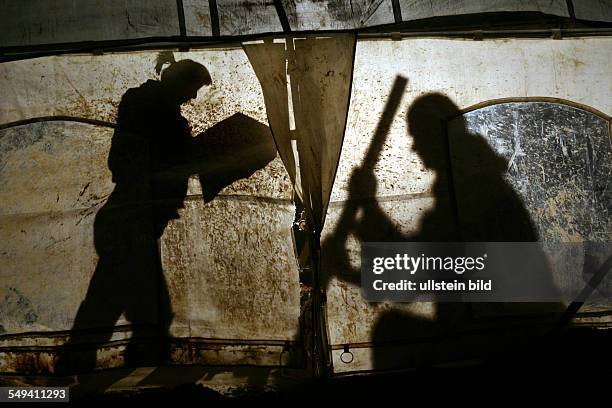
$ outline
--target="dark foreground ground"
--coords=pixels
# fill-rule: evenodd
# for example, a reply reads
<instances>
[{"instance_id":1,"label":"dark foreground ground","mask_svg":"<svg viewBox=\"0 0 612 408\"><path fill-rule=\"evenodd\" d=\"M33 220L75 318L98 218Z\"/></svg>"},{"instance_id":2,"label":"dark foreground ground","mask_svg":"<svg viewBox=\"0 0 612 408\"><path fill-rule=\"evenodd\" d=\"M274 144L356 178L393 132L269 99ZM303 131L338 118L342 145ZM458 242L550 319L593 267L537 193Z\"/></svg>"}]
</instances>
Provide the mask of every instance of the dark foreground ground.
<instances>
[{"instance_id":1,"label":"dark foreground ground","mask_svg":"<svg viewBox=\"0 0 612 408\"><path fill-rule=\"evenodd\" d=\"M222 393L198 384L185 384L167 388L150 388L91 394L72 399L71 404L87 406L112 406L116 405L185 407L264 406L319 406L331 404L342 406L352 405L377 407L388 406L491 406L541 406L612 407L612 330L572 329L560 335L540 339L526 346L508 349L479 361L432 367L423 367L408 371L354 376L315 381L302 381L289 385L253 389L242 388Z\"/></svg>"}]
</instances>

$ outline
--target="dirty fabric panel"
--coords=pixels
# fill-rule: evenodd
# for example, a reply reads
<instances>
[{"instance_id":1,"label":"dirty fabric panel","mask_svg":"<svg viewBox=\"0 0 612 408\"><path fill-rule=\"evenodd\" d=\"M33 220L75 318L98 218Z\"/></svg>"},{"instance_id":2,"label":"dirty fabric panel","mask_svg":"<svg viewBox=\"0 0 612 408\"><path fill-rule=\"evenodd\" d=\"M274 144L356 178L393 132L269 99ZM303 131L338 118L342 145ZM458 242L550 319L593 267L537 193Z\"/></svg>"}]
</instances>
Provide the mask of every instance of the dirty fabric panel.
<instances>
[{"instance_id":1,"label":"dirty fabric panel","mask_svg":"<svg viewBox=\"0 0 612 408\"><path fill-rule=\"evenodd\" d=\"M436 216L437 222L429 225L436 234L427 238L422 231L420 219L425 209L425 219L441 209L435 196L423 197L416 196L362 201L355 219L346 232L342 226L347 209L352 203L343 203L343 207L333 203L329 210L322 246L322 258L327 300L328 331L335 373L369 370L379 370L410 366L419 361L431 362L445 359L456 359L462 351L450 346L444 350L437 350L437 339L443 338L450 324L460 328L469 320L466 305L422 302L408 303L394 303L390 302L372 303L363 300L360 284L361 243L369 241L377 242L423 240L427 241L448 240L452 238L452 221L450 211L446 211L447 217ZM341 356L343 349L348 343L349 352Z\"/></svg>"},{"instance_id":2,"label":"dirty fabric panel","mask_svg":"<svg viewBox=\"0 0 612 408\"><path fill-rule=\"evenodd\" d=\"M393 24L395 21L395 17L393 11L393 0L377 0L376 2L372 2L368 9L366 14L363 19L365 27L380 25Z\"/></svg>"},{"instance_id":3,"label":"dirty fabric panel","mask_svg":"<svg viewBox=\"0 0 612 408\"><path fill-rule=\"evenodd\" d=\"M1 158L1 250L6 260L0 268L1 289L0 324L5 333L47 332L94 328L92 335L101 343L115 339L120 325L145 324L159 332L160 325L174 336L242 340L296 340L299 311L298 273L290 234L294 211L291 203L292 183L277 153L267 122L262 91L245 53L241 48L174 53L175 60L190 59L207 67L213 82L200 90L197 97L181 107L182 122L194 138L189 159L139 178L136 167L124 174L132 174L133 184L118 183L116 155L110 155L120 100L141 101L125 96L155 88L160 79L155 72L157 52L141 52L95 56L71 55L1 64L0 88L5 96L0 104L0 122L10 125L0 131ZM136 194L147 194L147 179L183 196L166 195L151 203L151 196L125 200ZM152 225L151 205L156 212L170 208L166 225ZM121 163L138 167L139 162L128 154ZM159 260L157 243L148 239L162 231ZM105 126L81 123L81 119L109 122ZM150 335L142 332L130 340L130 346ZM76 122L52 119L55 115L72 116ZM15 126L17 120L39 120L45 121ZM148 151L138 143L126 152ZM80 341L71 331L68 342L75 344ZM130 205L134 201L143 204L144 208Z\"/></svg>"},{"instance_id":4,"label":"dirty fabric panel","mask_svg":"<svg viewBox=\"0 0 612 408\"><path fill-rule=\"evenodd\" d=\"M330 197L343 139L349 100L349 94L352 78L352 68L355 38L352 34L312 40L308 39L299 39L294 42L295 50L295 67L292 73L292 91L296 130L297 147L299 159L303 193L302 200L311 211L314 229L320 232L323 226Z\"/></svg>"},{"instance_id":5,"label":"dirty fabric panel","mask_svg":"<svg viewBox=\"0 0 612 408\"><path fill-rule=\"evenodd\" d=\"M178 337L196 337L226 339L236 339L297 340L299 309L299 286L290 227L295 212L290 202L281 203L271 202L253 196L240 199L233 196L222 196L207 204L199 200L188 200L178 219L168 226L161 241L163 267L175 316L170 329L172 335Z\"/></svg>"},{"instance_id":6,"label":"dirty fabric panel","mask_svg":"<svg viewBox=\"0 0 612 408\"><path fill-rule=\"evenodd\" d=\"M186 32L187 36L212 36L212 30L211 15L208 0L182 0L184 9Z\"/></svg>"},{"instance_id":7,"label":"dirty fabric panel","mask_svg":"<svg viewBox=\"0 0 612 408\"><path fill-rule=\"evenodd\" d=\"M96 215L103 206L113 188L106 161L114 129L81 123L54 121L14 127L0 131L0 218L0 251L2 258L0 266L0 323L5 333L18 333L34 331L58 331L71 329L80 304L84 298L98 261L94 237ZM151 314L139 323L157 322L154 306ZM99 327L108 323L91 319L90 327ZM144 295L150 283L142 282ZM147 298L143 295L141 300L148 308ZM116 324L127 323L122 317ZM142 260L143 268L147 260Z\"/></svg>"},{"instance_id":8,"label":"dirty fabric panel","mask_svg":"<svg viewBox=\"0 0 612 408\"><path fill-rule=\"evenodd\" d=\"M0 46L20 46L91 41L101 41L134 39L150 37L176 36L180 34L178 3L174 0L133 0L127 1L115 0L105 1L83 0L76 2L65 0L34 0L30 1L2 0L0 4L3 11L0 23L7 31L0 42ZM392 0L279 0L292 31L325 30L348 30L395 23ZM283 32L275 1L265 0L244 1L240 0L216 0L216 10L210 10L210 2L206 0L183 0L186 35L191 36L212 36L212 20L217 16L221 35L235 36L261 33ZM474 0L452 1L399 0L404 21L444 16L493 12L518 12L529 11L568 17L567 6L565 0L540 0L534 1L508 0ZM575 0L577 18L607 21L609 3L605 0L583 1Z\"/></svg>"},{"instance_id":9,"label":"dirty fabric panel","mask_svg":"<svg viewBox=\"0 0 612 408\"><path fill-rule=\"evenodd\" d=\"M290 125L288 97L289 93L287 85L287 56L286 45L284 41L274 42L270 39L262 43L243 45L245 51L260 83L264 98L268 120L281 158L293 183L300 196L302 191L300 183L296 183L297 171L296 160L294 155Z\"/></svg>"},{"instance_id":10,"label":"dirty fabric panel","mask_svg":"<svg viewBox=\"0 0 612 408\"><path fill-rule=\"evenodd\" d=\"M612 112L612 100L606 96L612 93L612 65L608 63L612 42L611 38L591 38L564 41L540 40L467 41L434 39L408 39L400 41L357 41L353 86L345 139L336 181L332 194L332 201L346 200L349 194L350 179L354 169L360 165L368 149L396 77L400 74L409 81L397 113L393 119L381 158L375 169L378 197L428 192L435 181L435 174L424 166L419 155L411 151L412 139L407 128L407 113L413 101L425 92L438 92L449 97L458 107L463 108L496 98L548 96L565 99L584 104L606 113Z\"/></svg>"},{"instance_id":11,"label":"dirty fabric panel","mask_svg":"<svg viewBox=\"0 0 612 408\"><path fill-rule=\"evenodd\" d=\"M348 2L340 0L281 0L292 30L325 30L352 29L381 24L389 24L394 22L391 0L357 0Z\"/></svg>"},{"instance_id":12,"label":"dirty fabric panel","mask_svg":"<svg viewBox=\"0 0 612 408\"><path fill-rule=\"evenodd\" d=\"M589 112L565 105L541 102L496 104L467 113L453 120L448 128L457 202L458 218L462 239L469 241L543 241L542 256L546 256L552 269L546 276L539 277L558 287L583 288L590 278L583 269L591 261L596 270L609 255L609 248L598 249L589 243L612 242L612 147L610 142L609 121ZM510 304L478 305L473 310L476 317L538 312ZM556 242L588 242L580 251L565 255L549 249ZM605 294L612 286L612 277L608 276L598 285Z\"/></svg>"},{"instance_id":13,"label":"dirty fabric panel","mask_svg":"<svg viewBox=\"0 0 612 408\"><path fill-rule=\"evenodd\" d=\"M333 203L328 212L328 218L322 242L322 266L325 276L325 287L327 291L327 313L330 318L329 333L330 344L335 345L375 341L379 342L412 339L438 334L439 328L436 322L441 312L436 304L391 304L377 304L364 301L360 289L361 242L386 242L420 240L427 241L448 240L453 236L448 224L453 225L449 211L445 217L438 216L430 236L424 236L420 226L420 219L424 210L428 215L433 213L439 208L434 195L428 196L401 197L377 200L373 198L359 202L358 213L352 218L347 218L347 210L352 203ZM405 324L415 323L407 331L398 326L393 333L384 331L384 325L375 327L373 323L388 313L402 313L406 315Z\"/></svg>"},{"instance_id":14,"label":"dirty fabric panel","mask_svg":"<svg viewBox=\"0 0 612 408\"><path fill-rule=\"evenodd\" d=\"M358 109L350 108L347 130L359 123L359 129L375 129L379 114L367 114L370 108L382 110L382 104L396 74L408 77L410 85L405 94L412 98L424 90L440 90L464 107L495 98L518 96L552 96L572 100L595 108L603 112L612 112L612 101L606 96L612 93L612 64L608 64L612 38L597 38L562 40L495 40L482 42L433 39L415 39L400 41L358 41L356 57L362 61L354 67L361 79L353 81L353 93L358 90L368 96L362 99L352 98L351 105L358 103ZM119 101L125 91L157 77L155 70L157 51L101 55L70 55L0 63L0 124L43 116L66 115L114 122ZM176 60L189 58L206 66L211 74L214 86L200 90L197 98L183 107L197 133L238 111L265 123L266 114L259 81L244 51L239 48L222 48L174 54ZM346 152L361 151L367 146L367 139L357 138ZM338 177L349 177L351 161L341 159L340 166L350 167L338 173ZM390 190L397 191L409 184L408 178L396 180ZM343 180L332 193L339 200L347 181ZM398 143L407 143L401 132L390 132ZM405 123L398 114L392 126L401 128ZM603 92L586 92L595 87Z\"/></svg>"},{"instance_id":15,"label":"dirty fabric panel","mask_svg":"<svg viewBox=\"0 0 612 408\"><path fill-rule=\"evenodd\" d=\"M0 38L0 46L18 46L89 41L117 40L159 36L179 36L177 4L176 0L157 0L153 1L141 0L107 0L102 2L94 0L81 0L77 2L69 0L32 0L28 1L10 0L1 0L0 5L0 24L3 28L3 34Z\"/></svg>"},{"instance_id":16,"label":"dirty fabric panel","mask_svg":"<svg viewBox=\"0 0 612 408\"><path fill-rule=\"evenodd\" d=\"M266 0L257 0L246 2L239 0L216 0L219 18L220 35L242 35L271 32L283 32L282 27L273 2Z\"/></svg>"},{"instance_id":17,"label":"dirty fabric panel","mask_svg":"<svg viewBox=\"0 0 612 408\"><path fill-rule=\"evenodd\" d=\"M323 225L344 134L352 73L352 66L355 38L351 33L332 36L317 38L291 38L284 44L267 41L262 44L245 44L245 49L261 82L270 119L270 123L276 143L301 200L304 204L310 224L319 233Z\"/></svg>"},{"instance_id":18,"label":"dirty fabric panel","mask_svg":"<svg viewBox=\"0 0 612 408\"><path fill-rule=\"evenodd\" d=\"M153 51L99 55L73 55L48 57L4 63L0 64L0 92L4 96L0 103L0 124L46 116L60 115L99 120L115 123L119 104L124 93L131 88L137 88L148 80L160 80L155 70L158 52ZM174 53L175 60L190 59L205 66L211 75L213 85L201 89L195 99L182 105L183 115L188 118L194 134L199 133L239 111L265 124L266 117L261 90L254 72L243 50L239 48L226 48Z\"/></svg>"},{"instance_id":19,"label":"dirty fabric panel","mask_svg":"<svg viewBox=\"0 0 612 408\"><path fill-rule=\"evenodd\" d=\"M495 12L520 12L535 11L559 16L568 17L567 5L565 0L539 0L533 1L511 0L464 0L460 1L450 0L440 0L436 1L426 0L399 0L402 12L402 17L404 21L408 21L434 17Z\"/></svg>"},{"instance_id":20,"label":"dirty fabric panel","mask_svg":"<svg viewBox=\"0 0 612 408\"><path fill-rule=\"evenodd\" d=\"M576 17L578 19L596 21L604 21L608 22L612 21L612 0L572 0Z\"/></svg>"},{"instance_id":21,"label":"dirty fabric panel","mask_svg":"<svg viewBox=\"0 0 612 408\"><path fill-rule=\"evenodd\" d=\"M419 332L437 326L438 305L422 310L411 308L409 304L370 304L364 301L360 293L359 282L349 271L359 271L360 236L376 237L383 233L389 241L399 232L403 236L420 235L424 225L429 224L441 234L436 240L451 240L455 233L449 225L431 223L431 214L445 191L443 174L430 168L422 154L415 150L415 139L408 116L416 101L429 93L461 109L496 98L546 96L572 100L609 113L612 108L609 100L611 67L608 63L610 38L589 38L569 41L537 40L472 41L413 39L398 41L359 41L357 45L351 101L345 138L322 240L323 272L327 274L327 314L330 343L333 349L334 371L347 371L371 369L377 365L372 360L376 347L361 348L354 352L354 363L339 362L345 344L358 343L367 344L376 339L391 341L396 334L383 329L387 321L408 322L411 328L398 333L412 343L401 347L412 349L419 340ZM354 179L369 179L358 171L367 154L398 76L408 78L408 84L402 95L396 114L392 118L380 156L373 168L375 183L366 184L371 188L353 189ZM353 207L355 194L362 209L356 212L353 223L347 223L356 231L343 238L336 238L342 212ZM367 213L378 214L371 226L359 231L356 226L368 224ZM445 316L463 312L458 308L448 308L438 313ZM338 248L327 257L326 244ZM447 346L458 352L461 347L455 343ZM376 220L387 220L385 229ZM351 268L340 266L349 262Z\"/></svg>"},{"instance_id":22,"label":"dirty fabric panel","mask_svg":"<svg viewBox=\"0 0 612 408\"><path fill-rule=\"evenodd\" d=\"M294 340L299 314L299 289L297 267L294 258L290 227L295 210L289 199L291 185L277 153L272 136L268 127L243 114L235 114L221 121L194 138L201 147L192 166L197 176L190 179L185 201L175 217L170 220L160 239L162 268L167 285L173 317L169 331L173 336L230 339ZM180 176L168 173L168 177L180 182Z\"/></svg>"},{"instance_id":23,"label":"dirty fabric panel","mask_svg":"<svg viewBox=\"0 0 612 408\"><path fill-rule=\"evenodd\" d=\"M467 113L451 122L449 135L462 236L468 241L497 240L511 237L509 228L516 229L518 221L500 207L490 208L479 193L486 185L488 203L505 202L501 186L508 184L527 212L539 240L550 242L603 241L612 241L612 149L610 142L609 121L584 110L564 105L540 102L496 104ZM514 225L505 225L504 221L509 221Z\"/></svg>"}]
</instances>

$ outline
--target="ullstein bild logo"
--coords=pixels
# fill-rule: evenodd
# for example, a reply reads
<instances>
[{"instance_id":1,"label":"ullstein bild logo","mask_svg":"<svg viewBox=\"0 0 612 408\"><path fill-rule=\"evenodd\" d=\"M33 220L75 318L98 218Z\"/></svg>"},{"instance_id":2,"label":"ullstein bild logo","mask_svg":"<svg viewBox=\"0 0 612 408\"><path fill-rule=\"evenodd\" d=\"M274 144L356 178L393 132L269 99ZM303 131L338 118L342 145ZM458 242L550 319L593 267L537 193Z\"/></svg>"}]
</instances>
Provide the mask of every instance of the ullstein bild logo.
<instances>
[{"instance_id":1,"label":"ullstein bild logo","mask_svg":"<svg viewBox=\"0 0 612 408\"><path fill-rule=\"evenodd\" d=\"M611 261L612 246L608 243L558 243L546 245L537 242L433 243L363 243L362 248L362 261L361 280L363 297L369 301L388 301L407 302L422 301L455 302L459 301L476 302L570 302L575 301L596 302L612 299L612 278L605 279L607 266Z\"/></svg>"}]
</instances>

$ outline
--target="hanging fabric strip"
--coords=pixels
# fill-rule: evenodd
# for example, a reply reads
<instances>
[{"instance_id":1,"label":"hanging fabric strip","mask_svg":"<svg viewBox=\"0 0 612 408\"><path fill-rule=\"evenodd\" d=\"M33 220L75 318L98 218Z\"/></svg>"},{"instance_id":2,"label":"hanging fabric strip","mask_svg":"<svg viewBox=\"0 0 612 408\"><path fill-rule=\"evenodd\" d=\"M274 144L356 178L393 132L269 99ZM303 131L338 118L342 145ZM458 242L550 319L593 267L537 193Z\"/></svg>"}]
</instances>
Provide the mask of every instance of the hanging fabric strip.
<instances>
[{"instance_id":1,"label":"hanging fabric strip","mask_svg":"<svg viewBox=\"0 0 612 408\"><path fill-rule=\"evenodd\" d=\"M355 34L350 33L328 35L320 37L298 37L288 36L277 39L267 39L262 42L243 44L244 48L262 87L270 126L279 152L294 185L296 192L303 203L310 228L318 234L322 230L343 140L350 95L355 44Z\"/></svg>"}]
</instances>

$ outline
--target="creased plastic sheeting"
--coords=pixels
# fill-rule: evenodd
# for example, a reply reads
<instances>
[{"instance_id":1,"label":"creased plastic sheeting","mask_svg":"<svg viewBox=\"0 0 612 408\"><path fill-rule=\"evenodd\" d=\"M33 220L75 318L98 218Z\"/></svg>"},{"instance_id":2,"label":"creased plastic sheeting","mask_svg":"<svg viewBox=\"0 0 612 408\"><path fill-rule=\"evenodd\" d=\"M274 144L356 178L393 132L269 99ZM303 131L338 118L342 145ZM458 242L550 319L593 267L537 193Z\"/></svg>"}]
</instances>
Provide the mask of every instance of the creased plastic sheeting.
<instances>
[{"instance_id":1,"label":"creased plastic sheeting","mask_svg":"<svg viewBox=\"0 0 612 408\"><path fill-rule=\"evenodd\" d=\"M612 22L612 0L572 0L574 7L575 15L577 19L597 21L601 21Z\"/></svg>"},{"instance_id":2,"label":"creased plastic sheeting","mask_svg":"<svg viewBox=\"0 0 612 408\"><path fill-rule=\"evenodd\" d=\"M117 40L159 36L179 36L179 24L176 0L156 0L152 1L142 0L107 0L103 1L91 0L31 0L27 1L13 0L1 0L0 5L0 25L2 32L0 39L0 46L15 46L90 41Z\"/></svg>"},{"instance_id":3,"label":"creased plastic sheeting","mask_svg":"<svg viewBox=\"0 0 612 408\"><path fill-rule=\"evenodd\" d=\"M495 12L536 12L567 17L569 16L565 0L537 0L533 1L511 0L440 0L436 1L426 0L399 0L401 8L403 21L407 21L435 17L468 14Z\"/></svg>"},{"instance_id":4,"label":"creased plastic sheeting","mask_svg":"<svg viewBox=\"0 0 612 408\"><path fill-rule=\"evenodd\" d=\"M352 67L355 39L354 34L341 34L322 38L290 38L276 42L270 40L257 44L245 44L244 48L262 86L270 125L279 151L297 192L304 205L309 222L314 231L320 232L323 225L344 135L352 74Z\"/></svg>"}]
</instances>

